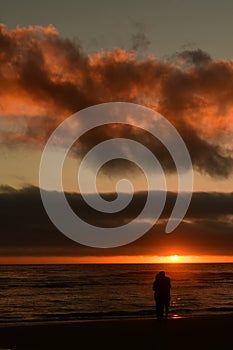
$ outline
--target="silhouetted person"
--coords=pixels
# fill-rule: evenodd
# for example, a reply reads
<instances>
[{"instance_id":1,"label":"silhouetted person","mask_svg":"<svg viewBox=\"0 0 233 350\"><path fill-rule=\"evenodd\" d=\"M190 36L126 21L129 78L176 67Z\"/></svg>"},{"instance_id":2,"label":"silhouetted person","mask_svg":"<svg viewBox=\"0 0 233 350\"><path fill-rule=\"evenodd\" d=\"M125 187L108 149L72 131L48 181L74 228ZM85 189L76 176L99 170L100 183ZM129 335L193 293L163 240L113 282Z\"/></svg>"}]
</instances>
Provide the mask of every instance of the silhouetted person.
<instances>
[{"instance_id":1,"label":"silhouetted person","mask_svg":"<svg viewBox=\"0 0 233 350\"><path fill-rule=\"evenodd\" d=\"M153 283L153 287L152 288L154 292L154 296L156 308L156 311L157 319L163 319L164 317L164 312L165 314L165 320L166 318L167 320L170 303L170 293L171 283L170 278L166 276L164 271L162 271L157 274Z\"/></svg>"}]
</instances>

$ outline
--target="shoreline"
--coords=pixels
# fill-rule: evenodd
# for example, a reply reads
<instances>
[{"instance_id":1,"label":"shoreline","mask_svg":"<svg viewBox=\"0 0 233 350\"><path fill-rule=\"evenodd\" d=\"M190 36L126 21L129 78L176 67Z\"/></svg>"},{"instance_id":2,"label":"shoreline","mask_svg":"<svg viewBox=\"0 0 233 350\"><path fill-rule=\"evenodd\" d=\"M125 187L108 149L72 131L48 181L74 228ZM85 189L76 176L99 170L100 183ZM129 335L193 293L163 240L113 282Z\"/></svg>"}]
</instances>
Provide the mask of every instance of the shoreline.
<instances>
[{"instance_id":1,"label":"shoreline","mask_svg":"<svg viewBox=\"0 0 233 350\"><path fill-rule=\"evenodd\" d=\"M59 321L37 324L17 325L0 326L0 349L21 350L54 350L79 348L79 347L88 349L94 346L103 349L120 348L124 349L124 344L129 344L129 348L135 347L137 349L139 346L144 348L160 346L164 349L195 349L199 348L214 349L218 349L233 348L233 339L232 335L233 321L233 314L229 315L209 316L199 317L168 318L168 320L159 321L154 318L146 318L83 320L65 322ZM202 345L207 343L208 347Z\"/></svg>"},{"instance_id":2,"label":"shoreline","mask_svg":"<svg viewBox=\"0 0 233 350\"><path fill-rule=\"evenodd\" d=\"M77 324L84 323L107 322L120 322L138 320L153 320L157 321L156 315L152 316L151 315L139 316L140 315L134 316L119 316L115 315L117 316L102 317L84 318L56 320L51 320L39 321L35 320L15 322L0 322L0 330L3 328L14 327L12 328L19 327L41 326L46 325L46 326L53 325ZM222 313L209 315L209 314L182 315L172 315L168 316L168 320L187 319L203 320L212 319L229 319L233 318L233 312L231 313Z\"/></svg>"}]
</instances>

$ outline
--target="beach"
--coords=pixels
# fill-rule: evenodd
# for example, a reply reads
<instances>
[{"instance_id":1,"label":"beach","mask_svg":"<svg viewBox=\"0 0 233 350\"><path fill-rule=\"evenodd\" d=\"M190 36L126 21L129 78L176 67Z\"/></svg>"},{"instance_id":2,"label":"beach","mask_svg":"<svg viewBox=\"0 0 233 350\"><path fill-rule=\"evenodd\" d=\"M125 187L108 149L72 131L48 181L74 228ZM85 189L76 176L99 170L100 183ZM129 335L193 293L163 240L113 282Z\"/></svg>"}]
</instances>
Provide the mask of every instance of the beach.
<instances>
[{"instance_id":1,"label":"beach","mask_svg":"<svg viewBox=\"0 0 233 350\"><path fill-rule=\"evenodd\" d=\"M173 265L135 264L107 265L102 265L3 265L1 275L2 285L0 303L0 349L23 350L114 349L193 349L198 350L207 349L233 349L233 339L232 335L233 323L233 296L232 292L233 274L233 264L187 264ZM158 321L155 317L155 307L152 287L155 271L166 270L172 281L171 302L168 320Z\"/></svg>"},{"instance_id":2,"label":"beach","mask_svg":"<svg viewBox=\"0 0 233 350\"><path fill-rule=\"evenodd\" d=\"M0 349L24 350L61 349L91 349L94 347L98 349L107 349L116 348L123 349L127 348L146 349L146 348L155 349L233 349L233 343L232 331L233 327L233 315L218 315L220 316L206 317L181 318L159 321L153 318L147 319L115 319L107 320L60 322L33 324L27 324L16 326L1 326L0 331Z\"/></svg>"}]
</instances>

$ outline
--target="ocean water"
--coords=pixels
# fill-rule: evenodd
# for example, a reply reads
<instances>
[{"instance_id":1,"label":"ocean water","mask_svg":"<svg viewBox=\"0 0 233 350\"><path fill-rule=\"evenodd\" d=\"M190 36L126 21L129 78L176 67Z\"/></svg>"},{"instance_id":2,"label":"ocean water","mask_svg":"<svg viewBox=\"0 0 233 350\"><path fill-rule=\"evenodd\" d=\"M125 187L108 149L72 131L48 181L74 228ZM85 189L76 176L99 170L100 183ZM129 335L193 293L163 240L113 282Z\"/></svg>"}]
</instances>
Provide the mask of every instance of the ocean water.
<instances>
[{"instance_id":1,"label":"ocean water","mask_svg":"<svg viewBox=\"0 0 233 350\"><path fill-rule=\"evenodd\" d=\"M165 270L172 282L171 297L170 317L182 317L223 314L233 314L233 264L102 264L90 264L86 265L1 265L0 284L0 324L15 324L31 322L44 322L116 318L155 317L155 308L152 287L155 274L161 270Z\"/></svg>"}]
</instances>

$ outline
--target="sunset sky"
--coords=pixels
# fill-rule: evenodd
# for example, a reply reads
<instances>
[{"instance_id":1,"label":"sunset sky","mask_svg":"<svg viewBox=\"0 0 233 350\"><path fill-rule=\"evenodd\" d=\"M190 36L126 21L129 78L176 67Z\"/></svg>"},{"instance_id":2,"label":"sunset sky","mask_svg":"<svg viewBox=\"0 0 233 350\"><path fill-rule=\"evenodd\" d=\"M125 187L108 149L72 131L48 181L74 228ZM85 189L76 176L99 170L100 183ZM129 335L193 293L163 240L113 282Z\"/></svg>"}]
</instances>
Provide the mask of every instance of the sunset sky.
<instances>
[{"instance_id":1,"label":"sunset sky","mask_svg":"<svg viewBox=\"0 0 233 350\"><path fill-rule=\"evenodd\" d=\"M230 0L185 1L179 0L117 1L22 1L18 2L9 0L0 4L0 196L0 262L160 262L233 261L233 63L232 23L233 4ZM175 201L177 188L177 176L169 156L159 144L153 144L151 138L123 127L115 128L99 128L86 137L69 152L63 170L64 188L72 208L91 223L106 227L115 227L117 223L131 220L142 207L147 195L144 176L136 166L117 161L106 164L100 172L97 181L98 191L112 198L116 183L120 178L129 178L134 184L135 194L132 204L121 213L112 215L94 212L86 206L78 191L77 178L77 168L85 152L98 143L112 137L130 137L141 142L155 153L164 168L168 184L167 200L163 213L155 226L137 241L124 246L109 249L84 246L68 239L50 221L42 205L39 189L39 168L42 151L50 135L58 125L72 114L88 107L102 103L119 101L140 104L159 112L175 126L186 144L192 160L194 173L194 189L191 204L183 221L172 234L165 234L165 227ZM180 260L168 258L179 254ZM56 190L52 185L47 191ZM151 122L142 118L145 124Z\"/></svg>"}]
</instances>

